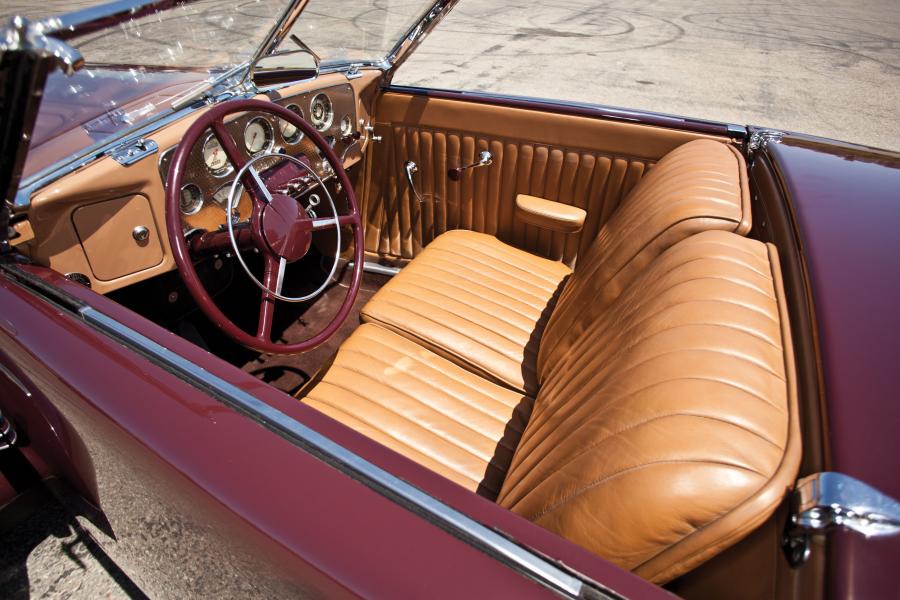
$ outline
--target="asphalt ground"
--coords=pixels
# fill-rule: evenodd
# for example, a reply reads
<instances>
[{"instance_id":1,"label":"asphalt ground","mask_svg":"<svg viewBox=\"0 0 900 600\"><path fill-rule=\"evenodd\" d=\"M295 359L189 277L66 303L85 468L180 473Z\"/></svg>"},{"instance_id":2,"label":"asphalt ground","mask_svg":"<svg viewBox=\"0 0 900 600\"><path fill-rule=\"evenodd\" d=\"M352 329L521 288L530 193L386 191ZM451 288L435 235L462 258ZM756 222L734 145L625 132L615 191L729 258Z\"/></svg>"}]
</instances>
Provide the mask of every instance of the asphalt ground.
<instances>
[{"instance_id":1,"label":"asphalt ground","mask_svg":"<svg viewBox=\"0 0 900 600\"><path fill-rule=\"evenodd\" d=\"M396 75L394 83L573 100L796 131L900 151L900 3L896 0L746 1L666 0L559 0L550 3L462 0ZM129 584L52 501L26 521L0 535L0 597L117 598L136 594ZM322 26L297 31L314 48L332 56L341 52L362 52L383 42L378 35L396 24L412 0L372 0L350 3L333 0L312 0L309 20ZM49 0L42 2L0 1L0 19L16 13L38 18L90 6L98 2ZM246 3L224 33L237 42L210 48L210 53L237 47L242 33L267 20L268 6ZM92 58L116 60L123 47L100 42L92 49ZM143 41L161 48L177 37L177 29L167 26L165 37ZM344 27L349 36L331 36L329 26ZM338 38L352 48L329 47Z\"/></svg>"}]
</instances>

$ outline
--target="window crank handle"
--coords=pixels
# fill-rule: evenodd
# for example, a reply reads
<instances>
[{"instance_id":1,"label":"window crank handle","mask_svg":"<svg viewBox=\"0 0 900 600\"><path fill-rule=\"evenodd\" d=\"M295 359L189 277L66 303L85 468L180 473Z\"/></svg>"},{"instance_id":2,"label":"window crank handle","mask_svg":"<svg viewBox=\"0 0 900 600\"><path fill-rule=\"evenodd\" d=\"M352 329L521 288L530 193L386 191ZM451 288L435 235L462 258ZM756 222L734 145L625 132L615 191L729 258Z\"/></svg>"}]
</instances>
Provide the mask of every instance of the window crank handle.
<instances>
[{"instance_id":1,"label":"window crank handle","mask_svg":"<svg viewBox=\"0 0 900 600\"><path fill-rule=\"evenodd\" d=\"M478 159L475 163L448 170L448 177L454 181L458 181L461 177L463 171L480 167L492 165L493 157L491 152L485 150L479 153Z\"/></svg>"},{"instance_id":2,"label":"window crank handle","mask_svg":"<svg viewBox=\"0 0 900 600\"><path fill-rule=\"evenodd\" d=\"M415 186L413 175L418 171L418 167L414 161L407 161L404 166L406 177L411 190L414 196L419 203L423 203L424 199L418 191Z\"/></svg>"}]
</instances>

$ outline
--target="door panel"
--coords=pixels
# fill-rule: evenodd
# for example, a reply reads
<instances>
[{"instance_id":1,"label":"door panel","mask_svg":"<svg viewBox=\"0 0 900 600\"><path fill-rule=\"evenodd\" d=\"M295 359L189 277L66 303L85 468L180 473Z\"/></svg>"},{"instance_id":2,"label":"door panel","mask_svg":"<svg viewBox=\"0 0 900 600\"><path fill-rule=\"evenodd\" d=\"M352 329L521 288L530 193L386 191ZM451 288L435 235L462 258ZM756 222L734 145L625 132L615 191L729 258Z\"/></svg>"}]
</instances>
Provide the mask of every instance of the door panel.
<instances>
[{"instance_id":1,"label":"door panel","mask_svg":"<svg viewBox=\"0 0 900 600\"><path fill-rule=\"evenodd\" d=\"M581 247L590 242L621 201L647 171L663 154L692 139L712 136L657 127L476 102L393 92L381 96L376 111L376 130L384 142L375 146L371 185L365 202L366 228L366 251L382 258L411 259L433 238L448 230L460 228L491 234L506 242L551 259L573 263ZM583 232L575 234L551 233L515 220L514 199L520 192L585 208L588 214ZM448 177L449 169L473 163L481 150L491 151L494 164L466 171L457 182ZM419 202L409 188L403 166L410 159L419 167L413 179L425 202Z\"/></svg>"}]
</instances>

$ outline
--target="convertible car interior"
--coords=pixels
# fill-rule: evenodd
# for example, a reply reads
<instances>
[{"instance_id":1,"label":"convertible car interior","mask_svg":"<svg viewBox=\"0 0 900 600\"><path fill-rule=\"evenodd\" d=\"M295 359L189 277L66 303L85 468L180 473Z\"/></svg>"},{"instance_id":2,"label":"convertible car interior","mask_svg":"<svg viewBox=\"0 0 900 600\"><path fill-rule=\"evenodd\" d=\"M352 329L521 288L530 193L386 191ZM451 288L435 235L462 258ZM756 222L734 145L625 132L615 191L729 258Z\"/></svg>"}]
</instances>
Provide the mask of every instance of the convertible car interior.
<instances>
[{"instance_id":1,"label":"convertible car interior","mask_svg":"<svg viewBox=\"0 0 900 600\"><path fill-rule=\"evenodd\" d=\"M652 582L688 596L733 593L735 565L772 580L785 518L785 498L801 467L801 423L794 353L782 267L748 174L746 141L717 133L592 116L554 106L526 106L385 85L377 69L346 74L338 72L192 112L147 136L159 150L127 162L108 155L36 191L24 216L13 220L16 250L132 310L412 461ZM42 153L70 140L46 135L28 158L40 166Z\"/></svg>"}]
</instances>

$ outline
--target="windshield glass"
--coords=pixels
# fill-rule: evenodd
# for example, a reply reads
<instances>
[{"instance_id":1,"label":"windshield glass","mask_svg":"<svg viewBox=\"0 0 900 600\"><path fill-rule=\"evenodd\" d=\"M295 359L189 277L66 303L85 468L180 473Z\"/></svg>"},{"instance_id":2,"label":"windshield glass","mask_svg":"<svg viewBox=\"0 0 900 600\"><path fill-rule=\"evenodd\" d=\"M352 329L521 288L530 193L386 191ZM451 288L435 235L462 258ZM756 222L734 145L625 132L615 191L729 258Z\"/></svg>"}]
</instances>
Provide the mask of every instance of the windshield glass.
<instances>
[{"instance_id":1,"label":"windshield glass","mask_svg":"<svg viewBox=\"0 0 900 600\"><path fill-rule=\"evenodd\" d=\"M150 67L162 67L222 70L250 60L267 35L290 4L290 0L198 0L141 18L131 20L114 27L73 39L69 42L80 51L88 64L134 64Z\"/></svg>"},{"instance_id":2,"label":"windshield glass","mask_svg":"<svg viewBox=\"0 0 900 600\"><path fill-rule=\"evenodd\" d=\"M250 60L291 3L287 0L199 0L125 22L69 40L69 44L80 51L87 65L69 78L57 71L48 78L24 172L25 180L53 164L82 155L88 148L100 147L145 122L181 107L186 101L207 91L217 79ZM33 19L47 17L38 10L27 16Z\"/></svg>"},{"instance_id":3,"label":"windshield glass","mask_svg":"<svg viewBox=\"0 0 900 600\"><path fill-rule=\"evenodd\" d=\"M377 62L384 58L417 22L423 17L433 4L433 0L367 0L360 2L347 2L343 0L311 0L295 23L290 33L295 35L319 55L324 65L354 62ZM282 48L290 48L292 43L289 35L282 44Z\"/></svg>"}]
</instances>

